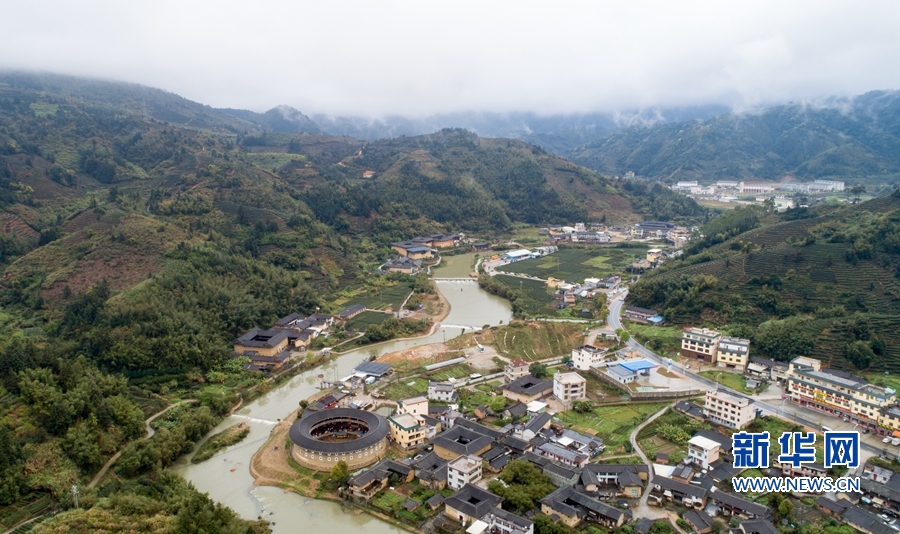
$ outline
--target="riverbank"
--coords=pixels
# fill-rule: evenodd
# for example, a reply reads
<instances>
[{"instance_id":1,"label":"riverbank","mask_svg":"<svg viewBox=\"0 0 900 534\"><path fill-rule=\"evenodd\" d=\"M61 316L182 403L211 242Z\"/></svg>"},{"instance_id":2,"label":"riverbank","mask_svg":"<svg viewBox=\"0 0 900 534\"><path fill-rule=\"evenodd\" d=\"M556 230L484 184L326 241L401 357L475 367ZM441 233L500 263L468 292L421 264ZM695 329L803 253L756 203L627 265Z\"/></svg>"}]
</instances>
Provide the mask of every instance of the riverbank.
<instances>
[{"instance_id":1,"label":"riverbank","mask_svg":"<svg viewBox=\"0 0 900 534\"><path fill-rule=\"evenodd\" d=\"M438 301L435 305L437 313L427 316L433 323L428 332L419 335L400 338L391 339L368 345L359 346L355 346L345 351L330 351L336 355L343 355L355 351L375 349L388 344L400 342L411 341L426 338L435 334L437 330L441 327L441 323L448 317L451 312L452 308L449 302L440 290L437 284L432 281Z\"/></svg>"},{"instance_id":2,"label":"riverbank","mask_svg":"<svg viewBox=\"0 0 900 534\"><path fill-rule=\"evenodd\" d=\"M329 473L311 471L298 465L290 458L290 442L288 434L301 409L297 409L274 427L268 440L252 457L250 463L250 472L253 477L254 486L268 486L280 488L286 493L295 493L304 497L333 502L339 504L344 512L352 510L357 513L364 513L409 532L418 533L419 531L413 527L377 511L346 501L333 492L325 490L324 482L328 480Z\"/></svg>"},{"instance_id":3,"label":"riverbank","mask_svg":"<svg viewBox=\"0 0 900 534\"><path fill-rule=\"evenodd\" d=\"M246 396L242 406L210 433L215 434L240 421L249 421L252 432L243 442L225 449L206 462L193 464L187 455L172 468L213 499L233 509L243 518L255 519L260 516L278 523L272 526L274 534L289 534L300 524L305 529L337 532L363 530L370 534L403 534L410 527L396 523L396 518L381 517L376 509L357 514L361 507L315 496L322 490L317 479L327 483L328 473L314 474L292 468L285 450L279 467L271 472L261 470L260 460L256 459L255 475L249 468L253 455L265 449L274 454L274 447L284 448L287 443L287 433L273 440L272 430L298 409L298 402L319 392L319 374L338 377L349 375L359 363L386 353L443 341L445 334L448 341L460 334L460 329L442 325L495 325L508 323L511 317L509 302L484 292L473 282L451 282L437 281L436 285L447 302L441 311L450 313L433 330L432 336L405 340L395 340L360 348L323 359L318 367L304 365L304 371L272 384L261 395L252 399ZM298 491L277 483L277 477L286 475ZM275 479L275 484L255 484L256 475ZM285 461L293 472L286 471ZM309 486L302 486L304 477Z\"/></svg>"}]
</instances>

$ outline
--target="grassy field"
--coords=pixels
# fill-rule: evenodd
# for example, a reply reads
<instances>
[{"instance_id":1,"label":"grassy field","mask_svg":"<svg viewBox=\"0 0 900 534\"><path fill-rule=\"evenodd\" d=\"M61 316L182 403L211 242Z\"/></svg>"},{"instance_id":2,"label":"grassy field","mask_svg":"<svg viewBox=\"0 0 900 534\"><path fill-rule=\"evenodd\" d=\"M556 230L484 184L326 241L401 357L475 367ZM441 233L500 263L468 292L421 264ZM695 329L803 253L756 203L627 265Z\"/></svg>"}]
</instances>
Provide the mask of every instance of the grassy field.
<instances>
[{"instance_id":1,"label":"grassy field","mask_svg":"<svg viewBox=\"0 0 900 534\"><path fill-rule=\"evenodd\" d=\"M747 380L739 374L731 372L723 371L710 370L701 372L700 374L705 377L717 381L724 386L740 392L752 393L754 391L747 388Z\"/></svg>"},{"instance_id":2,"label":"grassy field","mask_svg":"<svg viewBox=\"0 0 900 534\"><path fill-rule=\"evenodd\" d=\"M632 262L644 258L647 248L617 248L613 246L604 246L582 249L572 249L566 248L544 257L526 260L503 266L500 270L534 276L544 279L551 277L563 279L569 282L581 282L586 278L605 276L622 272L623 268Z\"/></svg>"},{"instance_id":3,"label":"grassy field","mask_svg":"<svg viewBox=\"0 0 900 534\"><path fill-rule=\"evenodd\" d=\"M607 447L606 454L612 454L625 452L624 445L633 429L650 416L666 406L666 403L652 403L650 404L635 404L597 407L592 413L580 414L573 411L567 411L557 415L560 419L577 431L595 435L603 439Z\"/></svg>"},{"instance_id":4,"label":"grassy field","mask_svg":"<svg viewBox=\"0 0 900 534\"><path fill-rule=\"evenodd\" d=\"M369 311L365 311L349 320L346 325L346 330L351 331L363 332L372 324L381 324L392 316L386 313Z\"/></svg>"},{"instance_id":5,"label":"grassy field","mask_svg":"<svg viewBox=\"0 0 900 534\"><path fill-rule=\"evenodd\" d=\"M676 354L680 351L683 329L679 327L664 327L641 324L629 321L625 325L626 330L638 341L645 345L659 354L667 356Z\"/></svg>"},{"instance_id":6,"label":"grassy field","mask_svg":"<svg viewBox=\"0 0 900 534\"><path fill-rule=\"evenodd\" d=\"M539 234L540 227L530 227L526 228L520 228L515 230L511 239L512 240L524 245L533 245L538 246L545 240L546 236Z\"/></svg>"}]
</instances>

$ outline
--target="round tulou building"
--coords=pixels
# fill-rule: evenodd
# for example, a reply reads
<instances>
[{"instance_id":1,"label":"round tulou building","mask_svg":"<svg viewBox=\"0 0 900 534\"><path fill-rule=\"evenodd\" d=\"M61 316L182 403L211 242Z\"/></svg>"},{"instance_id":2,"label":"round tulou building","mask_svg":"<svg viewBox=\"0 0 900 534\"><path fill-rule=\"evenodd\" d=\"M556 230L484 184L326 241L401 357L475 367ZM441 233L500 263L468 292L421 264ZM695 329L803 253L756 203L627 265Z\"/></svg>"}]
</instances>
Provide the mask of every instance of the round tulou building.
<instances>
[{"instance_id":1,"label":"round tulou building","mask_svg":"<svg viewBox=\"0 0 900 534\"><path fill-rule=\"evenodd\" d=\"M319 471L330 471L339 460L345 461L351 470L357 469L373 463L384 457L388 450L388 438L389 430L387 420L378 414L362 410L347 408L334 408L311 413L294 423L290 430L289 435L293 444L291 452L292 458L301 465Z\"/></svg>"}]
</instances>

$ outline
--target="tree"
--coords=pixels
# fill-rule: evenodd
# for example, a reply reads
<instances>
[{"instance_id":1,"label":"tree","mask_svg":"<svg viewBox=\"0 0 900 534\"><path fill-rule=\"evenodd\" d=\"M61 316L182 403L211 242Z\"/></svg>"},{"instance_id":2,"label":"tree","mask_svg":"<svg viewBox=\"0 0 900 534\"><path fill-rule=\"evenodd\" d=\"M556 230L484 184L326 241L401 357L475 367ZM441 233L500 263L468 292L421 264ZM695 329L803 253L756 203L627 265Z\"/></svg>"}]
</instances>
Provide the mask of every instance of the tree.
<instances>
[{"instance_id":1,"label":"tree","mask_svg":"<svg viewBox=\"0 0 900 534\"><path fill-rule=\"evenodd\" d=\"M627 343L630 339L630 334L622 328L616 328L615 333L619 339L621 343Z\"/></svg>"},{"instance_id":2,"label":"tree","mask_svg":"<svg viewBox=\"0 0 900 534\"><path fill-rule=\"evenodd\" d=\"M854 195L854 202L857 203L859 202L861 194L866 192L865 186L858 184L850 188L850 193Z\"/></svg>"},{"instance_id":3,"label":"tree","mask_svg":"<svg viewBox=\"0 0 900 534\"><path fill-rule=\"evenodd\" d=\"M793 503L789 499L785 498L780 503L778 506L778 511L779 515L783 518L789 517L792 513L794 508Z\"/></svg>"},{"instance_id":4,"label":"tree","mask_svg":"<svg viewBox=\"0 0 900 534\"><path fill-rule=\"evenodd\" d=\"M343 460L341 460L336 463L332 469L330 474L331 478L340 484L344 482L349 476L349 469L348 464Z\"/></svg>"},{"instance_id":5,"label":"tree","mask_svg":"<svg viewBox=\"0 0 900 534\"><path fill-rule=\"evenodd\" d=\"M538 362L534 362L529 367L529 372L533 377L538 378L545 378L548 374L546 365Z\"/></svg>"},{"instance_id":6,"label":"tree","mask_svg":"<svg viewBox=\"0 0 900 534\"><path fill-rule=\"evenodd\" d=\"M493 397L492 397L488 405L491 410L498 413L503 411L506 405L506 398L502 396L498 395Z\"/></svg>"},{"instance_id":7,"label":"tree","mask_svg":"<svg viewBox=\"0 0 900 534\"><path fill-rule=\"evenodd\" d=\"M489 485L489 490L505 499L502 506L506 509L523 513L534 508L537 502L555 489L551 479L528 460L513 460L505 467L497 480L492 481Z\"/></svg>"},{"instance_id":8,"label":"tree","mask_svg":"<svg viewBox=\"0 0 900 534\"><path fill-rule=\"evenodd\" d=\"M591 413L594 409L594 403L589 400L580 400L573 402L572 407L573 410L578 413Z\"/></svg>"}]
</instances>

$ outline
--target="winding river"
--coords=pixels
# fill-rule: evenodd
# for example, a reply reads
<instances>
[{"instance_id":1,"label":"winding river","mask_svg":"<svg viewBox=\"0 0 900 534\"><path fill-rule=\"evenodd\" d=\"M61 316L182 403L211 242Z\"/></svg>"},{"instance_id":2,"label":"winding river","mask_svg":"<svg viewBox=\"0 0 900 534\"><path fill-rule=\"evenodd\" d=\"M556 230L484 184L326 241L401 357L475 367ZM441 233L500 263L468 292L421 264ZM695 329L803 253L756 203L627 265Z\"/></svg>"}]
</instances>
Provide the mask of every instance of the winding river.
<instances>
[{"instance_id":1,"label":"winding river","mask_svg":"<svg viewBox=\"0 0 900 534\"><path fill-rule=\"evenodd\" d=\"M273 531L277 534L300 532L342 533L363 529L369 534L399 533L404 531L366 514L344 513L338 504L305 497L273 487L255 487L248 466L252 456L267 439L275 423L292 412L301 400L316 392L317 375L323 373L327 376L347 376L356 365L365 360L375 351L379 354L449 339L463 333L459 327L441 327L429 336L413 340L390 342L349 352L321 367L301 374L243 407L210 432L214 433L241 421L248 421L251 431L247 438L200 464L191 464L184 457L173 468L203 492L207 492L215 500L232 508L242 517L252 520L260 516L274 522ZM438 288L451 305L451 313L441 324L464 326L507 323L512 316L508 301L489 294L471 282L437 282ZM458 277L467 275L473 260L473 254L444 258L442 266L434 273L438 277Z\"/></svg>"}]
</instances>

